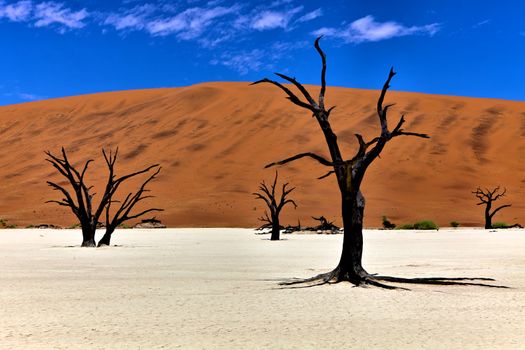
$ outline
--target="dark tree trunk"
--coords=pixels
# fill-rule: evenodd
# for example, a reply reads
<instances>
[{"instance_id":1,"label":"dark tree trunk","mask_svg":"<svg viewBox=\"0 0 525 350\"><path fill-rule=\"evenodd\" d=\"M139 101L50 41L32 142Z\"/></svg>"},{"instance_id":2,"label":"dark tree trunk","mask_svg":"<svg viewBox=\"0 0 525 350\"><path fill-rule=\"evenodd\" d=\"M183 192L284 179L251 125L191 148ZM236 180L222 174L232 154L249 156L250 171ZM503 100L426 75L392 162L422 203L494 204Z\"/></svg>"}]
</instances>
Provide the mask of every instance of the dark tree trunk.
<instances>
[{"instance_id":1,"label":"dark tree trunk","mask_svg":"<svg viewBox=\"0 0 525 350\"><path fill-rule=\"evenodd\" d=\"M81 246L84 247L94 247L96 246L95 239L95 229L92 228L91 225L87 224L81 224L82 228L82 234L83 238Z\"/></svg>"},{"instance_id":2,"label":"dark tree trunk","mask_svg":"<svg viewBox=\"0 0 525 350\"><path fill-rule=\"evenodd\" d=\"M367 276L367 272L362 268L363 236L362 232L363 228L363 218L365 203L364 198L359 190L357 193L353 192L347 193L342 195L342 215L344 228L343 247L339 264L335 270L336 274L335 278L338 280L346 280L358 285Z\"/></svg>"},{"instance_id":3,"label":"dark tree trunk","mask_svg":"<svg viewBox=\"0 0 525 350\"><path fill-rule=\"evenodd\" d=\"M277 217L273 217L272 220L272 225L271 240L280 240L280 227L279 218Z\"/></svg>"},{"instance_id":4,"label":"dark tree trunk","mask_svg":"<svg viewBox=\"0 0 525 350\"><path fill-rule=\"evenodd\" d=\"M492 229L492 215L490 215L490 206L487 206L485 212L485 229Z\"/></svg>"},{"instance_id":5,"label":"dark tree trunk","mask_svg":"<svg viewBox=\"0 0 525 350\"><path fill-rule=\"evenodd\" d=\"M110 246L110 242L111 240L112 234L115 230L115 228L113 227L106 227L106 231L103 237L102 238L98 243L98 247L105 246Z\"/></svg>"}]
</instances>

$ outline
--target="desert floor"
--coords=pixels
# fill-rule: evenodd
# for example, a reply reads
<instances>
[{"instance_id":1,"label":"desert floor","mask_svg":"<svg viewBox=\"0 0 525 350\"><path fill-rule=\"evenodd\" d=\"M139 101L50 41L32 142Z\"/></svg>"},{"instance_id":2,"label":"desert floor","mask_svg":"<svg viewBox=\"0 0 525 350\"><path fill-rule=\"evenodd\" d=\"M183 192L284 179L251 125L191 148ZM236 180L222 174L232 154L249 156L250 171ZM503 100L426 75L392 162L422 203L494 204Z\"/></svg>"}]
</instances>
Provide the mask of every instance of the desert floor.
<instances>
[{"instance_id":1,"label":"desert floor","mask_svg":"<svg viewBox=\"0 0 525 350\"><path fill-rule=\"evenodd\" d=\"M200 229L122 230L115 233L114 247L98 249L79 248L80 232L75 230L0 230L0 349L365 349L523 349L525 345L525 232L519 230L494 232L472 229L425 232L403 231L390 232L370 230L365 232L365 265L368 271L399 276L447 276L492 277L510 289L500 289L469 286L412 286L410 291L356 288L346 283L299 289L279 289L277 282L293 277L308 277L336 266L343 236L285 235L282 241L274 242L247 229Z\"/></svg>"}]
</instances>

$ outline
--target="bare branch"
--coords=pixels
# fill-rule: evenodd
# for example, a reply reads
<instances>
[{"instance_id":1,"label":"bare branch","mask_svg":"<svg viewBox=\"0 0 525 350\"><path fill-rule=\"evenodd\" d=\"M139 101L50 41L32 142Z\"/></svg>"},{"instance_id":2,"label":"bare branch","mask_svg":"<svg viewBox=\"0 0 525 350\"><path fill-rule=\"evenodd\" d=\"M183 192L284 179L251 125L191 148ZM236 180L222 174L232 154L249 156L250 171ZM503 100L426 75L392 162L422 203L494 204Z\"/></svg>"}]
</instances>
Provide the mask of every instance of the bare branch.
<instances>
[{"instance_id":1,"label":"bare branch","mask_svg":"<svg viewBox=\"0 0 525 350\"><path fill-rule=\"evenodd\" d=\"M286 76L286 75L279 73L275 73L275 74L283 79L288 81L292 83L303 95L314 109L317 110L319 109L319 106L311 96L305 87L294 78Z\"/></svg>"},{"instance_id":2,"label":"bare branch","mask_svg":"<svg viewBox=\"0 0 525 350\"><path fill-rule=\"evenodd\" d=\"M496 213L502 209L509 207L511 207L511 204L506 204L508 205L503 205L495 209L494 210L490 216L493 217Z\"/></svg>"},{"instance_id":3,"label":"bare branch","mask_svg":"<svg viewBox=\"0 0 525 350\"><path fill-rule=\"evenodd\" d=\"M319 180L323 179L331 175L332 174L336 173L334 172L336 171L332 170L323 175L317 178Z\"/></svg>"},{"instance_id":4,"label":"bare branch","mask_svg":"<svg viewBox=\"0 0 525 350\"><path fill-rule=\"evenodd\" d=\"M316 154L309 152L305 152L307 153L301 153L296 155L277 162L271 163L265 166L265 168L268 168L277 165L283 165L292 161L306 157L309 157L317 161L323 165L328 166L333 166L334 164L323 157Z\"/></svg>"},{"instance_id":5,"label":"bare branch","mask_svg":"<svg viewBox=\"0 0 525 350\"><path fill-rule=\"evenodd\" d=\"M252 83L251 85L254 85L262 83L270 83L278 87L282 90L288 95L288 99L293 103L301 107L309 110L313 112L311 113L316 113L316 109L314 107L307 103L301 100L290 90L283 85L278 82L265 78L258 81Z\"/></svg>"},{"instance_id":6,"label":"bare branch","mask_svg":"<svg viewBox=\"0 0 525 350\"><path fill-rule=\"evenodd\" d=\"M315 41L314 45L322 60L321 81L321 87L319 95L319 107L324 110L324 102L326 87L326 55L319 45L319 42L322 37L323 36L319 36ZM327 115L329 115L331 111L334 107L332 107L327 111Z\"/></svg>"}]
</instances>

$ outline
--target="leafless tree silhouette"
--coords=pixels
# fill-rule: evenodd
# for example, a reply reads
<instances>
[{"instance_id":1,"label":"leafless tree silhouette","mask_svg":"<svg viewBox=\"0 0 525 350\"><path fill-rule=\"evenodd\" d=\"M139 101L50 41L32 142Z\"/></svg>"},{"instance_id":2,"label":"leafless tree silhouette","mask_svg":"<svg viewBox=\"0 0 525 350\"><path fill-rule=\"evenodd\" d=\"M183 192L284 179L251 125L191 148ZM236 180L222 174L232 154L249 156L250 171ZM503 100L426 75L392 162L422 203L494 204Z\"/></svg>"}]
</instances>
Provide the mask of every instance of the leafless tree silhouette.
<instances>
[{"instance_id":1,"label":"leafless tree silhouette","mask_svg":"<svg viewBox=\"0 0 525 350\"><path fill-rule=\"evenodd\" d=\"M412 279L373 275L368 273L362 266L363 236L362 234L365 200L360 188L366 171L372 162L377 159L388 142L400 136L409 136L423 138L429 138L428 134L405 131L403 127L406 119L402 115L392 130L388 126L387 113L393 104L384 105L384 100L395 72L391 69L377 101L377 112L380 129L379 135L366 142L361 134L354 134L360 147L351 159L345 159L340 150L337 138L329 122L330 115L335 107L325 108L326 76L326 56L319 44L320 37L315 40L315 47L322 60L321 81L321 86L317 102L305 87L294 78L277 72L276 75L294 86L303 97L298 96L286 86L276 81L267 78L254 82L253 84L267 83L275 85L284 92L292 103L306 110L314 116L323 133L330 156L328 160L323 156L309 152L297 154L280 161L269 164L265 167L283 165L304 158L312 159L329 169L326 174L319 178L324 178L334 174L341 194L342 210L342 216L344 228L343 247L339 263L333 271L307 279L295 280L281 283L285 285L304 283L311 285L348 281L356 285L368 284L386 288L396 288L381 282L386 281L402 283L455 284L478 284L461 281L471 279L467 278L452 279L439 277L435 278L418 278Z\"/></svg>"},{"instance_id":2,"label":"leafless tree silhouette","mask_svg":"<svg viewBox=\"0 0 525 350\"><path fill-rule=\"evenodd\" d=\"M81 171L71 164L63 147L61 151L61 157L53 155L49 150L45 152L47 156L46 160L63 176L67 179L67 183L71 186L72 191L68 191L65 187L51 181L47 181L48 185L61 193L65 197L60 200L49 200L48 203L53 203L70 208L79 221L82 229L82 247L95 247L95 233L101 215L106 210L106 232L98 245L109 245L111 236L117 226L123 222L140 216L150 212L163 210L155 208L145 210L137 214L130 215L130 212L137 203L144 199L152 197L144 195L146 185L157 176L160 170L159 164L152 165L142 170L118 177L113 173L118 154L118 148L115 152L102 150L103 155L109 172L104 192L98 205L94 209L93 198L96 194L91 192L93 186L86 185L85 176L92 159L86 161ZM150 171L154 171L142 185L135 194L130 193L110 220L110 204L118 202L113 199L120 185L127 180Z\"/></svg>"},{"instance_id":3,"label":"leafless tree silhouette","mask_svg":"<svg viewBox=\"0 0 525 350\"><path fill-rule=\"evenodd\" d=\"M283 184L280 199L277 198L276 189L278 178L278 173L276 172L274 180L269 188L263 180L259 187L259 192L252 193L256 198L264 201L268 208L270 215L265 209L264 216L258 219L264 223L259 229L271 228L271 240L280 240L280 232L281 226L279 220L280 213L286 204L293 204L296 209L297 207L295 201L286 197L296 188L288 188L289 183Z\"/></svg>"},{"instance_id":4,"label":"leafless tree silhouette","mask_svg":"<svg viewBox=\"0 0 525 350\"><path fill-rule=\"evenodd\" d=\"M492 220L495 214L499 211L503 209L511 206L510 204L502 205L492 210L493 203L502 197L506 195L506 187L501 193L499 186L491 190L487 189L483 190L478 187L475 191L471 192L481 201L476 205L485 205L485 211L484 209L485 219L485 229L493 229Z\"/></svg>"}]
</instances>

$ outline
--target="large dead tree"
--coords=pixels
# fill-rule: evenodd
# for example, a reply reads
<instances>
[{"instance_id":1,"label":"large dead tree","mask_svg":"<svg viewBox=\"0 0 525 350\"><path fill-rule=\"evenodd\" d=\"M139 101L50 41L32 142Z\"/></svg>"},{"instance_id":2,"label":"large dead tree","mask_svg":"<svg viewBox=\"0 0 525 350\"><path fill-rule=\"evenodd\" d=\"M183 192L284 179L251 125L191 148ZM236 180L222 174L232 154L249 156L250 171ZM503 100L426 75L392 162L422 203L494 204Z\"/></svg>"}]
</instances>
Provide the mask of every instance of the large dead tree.
<instances>
[{"instance_id":1,"label":"large dead tree","mask_svg":"<svg viewBox=\"0 0 525 350\"><path fill-rule=\"evenodd\" d=\"M79 221L82 231L82 247L96 247L95 238L96 229L102 214L106 209L106 232L99 245L109 244L112 232L119 224L127 220L135 218L152 211L160 211L161 209L154 208L145 210L137 214L130 215L130 211L139 202L151 196L143 196L146 191L145 186L156 177L160 170L159 164L152 165L142 170L118 177L113 173L118 154L118 149L114 152L102 150L103 155L108 169L108 179L103 193L96 209L93 202L94 193L90 192L94 187L86 185L85 176L89 165L93 160L87 160L80 171L69 161L66 151L62 148L61 157L53 155L50 151L45 152L48 157L46 160L66 179L72 190L68 190L63 186L48 180L47 184L55 190L61 192L64 197L60 200L49 200L48 203L53 203L70 208ZM118 189L123 182L139 175L150 172L154 171L135 194L129 194L116 212L113 218L109 221L109 212L111 204L115 202L114 197Z\"/></svg>"},{"instance_id":2,"label":"large dead tree","mask_svg":"<svg viewBox=\"0 0 525 350\"><path fill-rule=\"evenodd\" d=\"M485 205L485 211L484 209L485 219L485 229L492 229L492 219L496 213L503 209L511 206L510 204L502 205L492 210L493 203L502 197L507 193L505 188L501 193L499 186L491 190L487 189L483 190L478 187L475 191L471 192L481 201L476 205Z\"/></svg>"},{"instance_id":3,"label":"large dead tree","mask_svg":"<svg viewBox=\"0 0 525 350\"><path fill-rule=\"evenodd\" d=\"M321 79L321 86L317 102L305 87L294 78L278 73L276 75L292 85L300 92L300 96L296 95L291 89L281 83L267 78L255 82L252 84L268 83L274 85L283 91L292 103L306 110L315 117L323 133L329 153L329 158L309 152L298 154L277 162L269 164L265 167L287 164L303 158L309 158L330 169L321 178L335 175L341 197L342 213L344 228L343 246L339 263L333 271L303 280L296 280L282 283L286 285L301 283L321 284L344 281L348 281L356 285L368 284L388 288L396 288L385 284L381 281L408 283L457 284L476 284L463 282L458 279L435 278L411 279L373 275L368 273L362 266L363 238L363 221L365 205L365 199L360 189L366 171L373 161L377 159L388 142L400 136L409 136L423 138L429 138L428 134L411 132L403 130L405 119L402 115L393 128L389 128L387 114L393 104L384 104L384 100L395 72L392 68L377 100L377 113L380 129L379 135L366 142L361 134L355 134L359 147L353 158L344 158L339 147L337 138L329 122L330 115L335 106L327 108L325 104L326 80L326 56L319 44L320 37L315 40L315 47L322 60Z\"/></svg>"},{"instance_id":4,"label":"large dead tree","mask_svg":"<svg viewBox=\"0 0 525 350\"><path fill-rule=\"evenodd\" d=\"M277 197L276 189L278 177L278 173L276 172L274 180L269 188L263 180L259 187L259 192L252 193L256 198L264 201L268 208L270 215L265 209L264 216L258 219L265 223L258 229L264 229L271 228L271 240L280 240L280 232L281 226L279 220L280 213L286 204L293 204L296 209L297 207L295 201L286 197L296 188L288 188L289 183L283 183L281 193L279 200Z\"/></svg>"}]
</instances>

